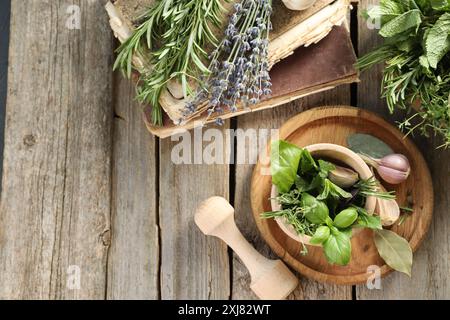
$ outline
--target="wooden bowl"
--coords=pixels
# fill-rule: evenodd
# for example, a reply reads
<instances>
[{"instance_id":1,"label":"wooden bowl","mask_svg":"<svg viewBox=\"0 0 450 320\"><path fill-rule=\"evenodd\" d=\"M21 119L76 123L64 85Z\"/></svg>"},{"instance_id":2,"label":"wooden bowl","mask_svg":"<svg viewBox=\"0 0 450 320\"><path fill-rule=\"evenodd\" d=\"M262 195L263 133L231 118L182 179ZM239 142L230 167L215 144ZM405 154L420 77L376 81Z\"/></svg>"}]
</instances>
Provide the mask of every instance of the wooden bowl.
<instances>
[{"instance_id":1,"label":"wooden bowl","mask_svg":"<svg viewBox=\"0 0 450 320\"><path fill-rule=\"evenodd\" d=\"M348 136L355 133L363 133L372 135L388 143L394 152L403 154L409 159L412 170L411 175L405 183L395 186L385 184L386 189L396 191L399 206L410 206L414 211L400 226L396 224L390 229L409 241L412 251L416 251L423 240L430 225L432 217L434 193L431 177L426 163L417 147L397 129L373 113L360 109L343 106L337 106L312 109L295 116L281 127L277 139L282 139L301 147L321 143L329 143L346 146ZM352 255L350 263L346 266L336 266L328 263L321 247L308 246L308 255L302 255L302 244L288 236L273 219L261 219L261 213L271 211L271 205L270 201L272 185L272 180L270 174L270 164L266 161L270 146L270 142L265 153L255 167L252 178L251 197L251 204L256 224L262 236L274 252L293 268L306 277L322 282L347 285L364 284L373 273L367 268L374 265L379 266L381 277L386 275L393 270L388 267L378 253L373 240L373 231L366 229L352 237Z\"/></svg>"},{"instance_id":2,"label":"wooden bowl","mask_svg":"<svg viewBox=\"0 0 450 320\"><path fill-rule=\"evenodd\" d=\"M314 158L324 158L341 162L358 173L361 179L368 179L372 177L373 173L366 163L354 152L347 148L336 144L323 143L321 144L316 144L305 147L311 154ZM284 232L295 241L308 245L321 247L321 245L314 245L310 243L311 237L306 235L299 235L291 225L286 222L284 218L277 218L276 221L280 228ZM282 209L280 204L276 200L278 193L276 186L273 185L271 192L271 207L272 211L278 211ZM374 213L376 205L376 198L372 197L368 197L366 203L365 209L370 213ZM353 237L363 230L356 227L353 231Z\"/></svg>"}]
</instances>

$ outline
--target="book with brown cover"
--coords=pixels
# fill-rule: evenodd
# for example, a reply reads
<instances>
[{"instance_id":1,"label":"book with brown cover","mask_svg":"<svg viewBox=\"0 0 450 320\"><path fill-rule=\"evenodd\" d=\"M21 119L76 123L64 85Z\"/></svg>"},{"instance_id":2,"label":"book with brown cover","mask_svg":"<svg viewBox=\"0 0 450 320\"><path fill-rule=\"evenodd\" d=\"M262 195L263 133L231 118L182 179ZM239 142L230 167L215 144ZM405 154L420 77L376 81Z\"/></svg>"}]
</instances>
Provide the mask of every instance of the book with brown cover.
<instances>
[{"instance_id":1,"label":"book with brown cover","mask_svg":"<svg viewBox=\"0 0 450 320\"><path fill-rule=\"evenodd\" d=\"M177 94L177 83L172 83L162 96L160 102L165 112L163 126L152 126L149 118L151 107L147 106L144 110L146 124L150 132L162 138L169 136L184 129L191 129L198 126L213 122L219 117L225 119L246 113L274 107L311 94L332 88L338 85L357 81L358 77L353 65L357 61L348 32L345 26L345 18L349 5L349 0L318 0L314 6L304 11L292 11L285 8L280 1L275 7L273 22L274 28L269 49L269 60L276 64L271 71L271 75L273 83L273 94L254 106L248 107L240 105L236 113L227 113L208 117L201 111L179 125L174 124L185 105L185 99ZM111 18L110 22L116 36L122 41L126 40L130 35L136 22L133 18L154 0L115 0L114 5L108 4L107 9ZM148 66L141 64L138 58L132 63L146 70Z\"/></svg>"},{"instance_id":2,"label":"book with brown cover","mask_svg":"<svg viewBox=\"0 0 450 320\"><path fill-rule=\"evenodd\" d=\"M358 74L355 68L356 56L347 29L343 27L335 27L328 36L315 45L299 48L289 57L276 64L270 72L273 84L273 93L259 104L246 109L241 109L234 113L226 113L219 116L223 119L227 119L238 115L270 108L281 105L308 95L331 89L339 85L352 83L358 81ZM207 119L206 113L182 126L177 126L166 116L163 127L154 126L150 124L150 109L146 108L144 112L147 127L154 135L165 138L184 129L188 130L215 121L215 117Z\"/></svg>"}]
</instances>

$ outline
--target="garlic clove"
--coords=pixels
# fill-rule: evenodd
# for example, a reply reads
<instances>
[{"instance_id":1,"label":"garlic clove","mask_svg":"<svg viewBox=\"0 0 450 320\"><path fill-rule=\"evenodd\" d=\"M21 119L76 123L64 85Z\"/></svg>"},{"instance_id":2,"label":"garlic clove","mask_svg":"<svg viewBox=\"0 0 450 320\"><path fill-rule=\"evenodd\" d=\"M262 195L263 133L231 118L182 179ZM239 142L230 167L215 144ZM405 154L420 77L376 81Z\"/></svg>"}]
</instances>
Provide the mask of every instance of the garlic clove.
<instances>
[{"instance_id":1,"label":"garlic clove","mask_svg":"<svg viewBox=\"0 0 450 320\"><path fill-rule=\"evenodd\" d=\"M377 197L376 211L379 215L381 219L382 225L386 227L391 226L400 218L400 208L396 200L389 200L378 198ZM386 189L380 184L378 185L382 192L386 192Z\"/></svg>"},{"instance_id":2,"label":"garlic clove","mask_svg":"<svg viewBox=\"0 0 450 320\"><path fill-rule=\"evenodd\" d=\"M404 155L400 154L391 154L379 160L379 165L387 167L398 170L404 172L409 172L410 170L410 165L408 160Z\"/></svg>"},{"instance_id":3,"label":"garlic clove","mask_svg":"<svg viewBox=\"0 0 450 320\"><path fill-rule=\"evenodd\" d=\"M329 172L328 178L335 184L340 187L342 188L346 188L350 187L354 185L359 181L359 177L358 173L353 170L335 165L335 170Z\"/></svg>"},{"instance_id":4,"label":"garlic clove","mask_svg":"<svg viewBox=\"0 0 450 320\"><path fill-rule=\"evenodd\" d=\"M385 181L390 184L396 185L401 183L408 179L408 175L409 177L409 172L406 172L384 166L379 166L378 169L378 173L384 181Z\"/></svg>"},{"instance_id":5,"label":"garlic clove","mask_svg":"<svg viewBox=\"0 0 450 320\"><path fill-rule=\"evenodd\" d=\"M396 201L394 200L377 199L377 203L376 210L379 214L381 219L382 225L386 227L388 226L392 226L400 217L400 209Z\"/></svg>"}]
</instances>

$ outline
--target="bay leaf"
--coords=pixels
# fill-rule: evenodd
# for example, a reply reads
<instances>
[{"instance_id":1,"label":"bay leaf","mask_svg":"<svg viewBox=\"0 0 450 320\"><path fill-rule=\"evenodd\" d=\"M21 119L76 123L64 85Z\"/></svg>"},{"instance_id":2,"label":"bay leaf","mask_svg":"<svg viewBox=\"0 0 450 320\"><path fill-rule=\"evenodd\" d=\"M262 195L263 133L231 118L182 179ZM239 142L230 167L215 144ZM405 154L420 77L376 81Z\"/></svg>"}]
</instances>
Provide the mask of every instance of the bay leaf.
<instances>
[{"instance_id":1,"label":"bay leaf","mask_svg":"<svg viewBox=\"0 0 450 320\"><path fill-rule=\"evenodd\" d=\"M361 134L357 133L359 134L355 134L348 136L347 143L350 149L355 152L367 155L373 158L380 159L386 156L395 153L386 143L375 137L371 135L365 134Z\"/></svg>"},{"instance_id":2,"label":"bay leaf","mask_svg":"<svg viewBox=\"0 0 450 320\"><path fill-rule=\"evenodd\" d=\"M403 238L398 235L394 232L387 230L376 230L375 232L374 241L380 255L384 260L388 266L389 266L393 269L411 276L411 271L413 258L413 254L410 246L408 242Z\"/></svg>"}]
</instances>

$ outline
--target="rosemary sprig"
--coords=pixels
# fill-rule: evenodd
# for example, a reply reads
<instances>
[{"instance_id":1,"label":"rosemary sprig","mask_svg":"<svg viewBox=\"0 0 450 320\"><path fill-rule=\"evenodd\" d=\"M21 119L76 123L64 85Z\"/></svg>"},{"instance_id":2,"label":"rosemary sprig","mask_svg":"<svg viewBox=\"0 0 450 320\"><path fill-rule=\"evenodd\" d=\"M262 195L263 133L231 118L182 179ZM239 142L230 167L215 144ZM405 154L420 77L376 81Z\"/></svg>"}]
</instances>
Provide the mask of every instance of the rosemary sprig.
<instances>
[{"instance_id":1,"label":"rosemary sprig","mask_svg":"<svg viewBox=\"0 0 450 320\"><path fill-rule=\"evenodd\" d=\"M221 3L224 0L158 0L140 19L141 23L136 29L133 35L118 48L118 56L113 69L121 69L129 78L134 68L132 61L134 55L139 54L147 58L153 69L141 73L137 86L137 99L142 103L148 103L152 105L152 122L156 125L162 125L162 113L159 101L161 94L167 87L168 82L176 78L181 84L185 98L193 93L190 82L199 83L199 78L210 74L209 68L203 63L209 57L204 48L211 46L213 50L217 46L218 41L213 32L213 28L221 25L223 14L225 10Z\"/></svg>"},{"instance_id":2,"label":"rosemary sprig","mask_svg":"<svg viewBox=\"0 0 450 320\"><path fill-rule=\"evenodd\" d=\"M450 147L450 48L449 44L450 22L450 7L447 1L391 0L382 0L379 7L375 7L366 12L369 19L380 19L381 25L380 35L384 37L384 43L381 47L359 59L357 65L360 70L366 70L379 63L385 63L383 74L381 96L386 99L391 114L397 109L412 111L410 107L414 106L417 112L407 118L399 124L400 128L410 134L417 131L427 137L433 134L443 137L442 147Z\"/></svg>"},{"instance_id":3,"label":"rosemary sprig","mask_svg":"<svg viewBox=\"0 0 450 320\"><path fill-rule=\"evenodd\" d=\"M379 182L375 177L371 177L371 178L364 180L360 180L354 187L359 190L359 194L365 197L374 197L386 200L395 200L396 198L395 191L391 191L387 192L381 191L380 186L379 188L380 183Z\"/></svg>"}]
</instances>

